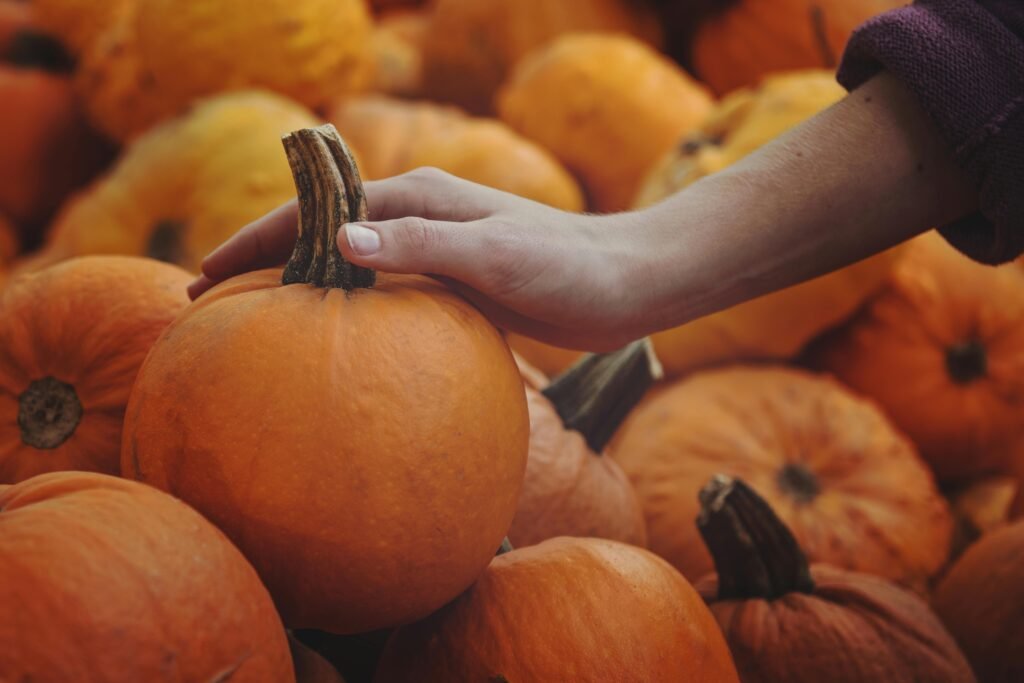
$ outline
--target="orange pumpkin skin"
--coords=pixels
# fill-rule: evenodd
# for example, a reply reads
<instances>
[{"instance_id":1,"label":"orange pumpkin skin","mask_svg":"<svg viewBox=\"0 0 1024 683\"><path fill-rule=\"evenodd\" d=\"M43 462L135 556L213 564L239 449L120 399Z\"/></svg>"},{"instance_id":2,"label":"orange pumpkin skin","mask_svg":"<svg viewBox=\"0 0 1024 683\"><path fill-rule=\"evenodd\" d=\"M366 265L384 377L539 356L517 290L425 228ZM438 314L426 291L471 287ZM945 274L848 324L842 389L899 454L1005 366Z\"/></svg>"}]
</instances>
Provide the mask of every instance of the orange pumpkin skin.
<instances>
[{"instance_id":1,"label":"orange pumpkin skin","mask_svg":"<svg viewBox=\"0 0 1024 683\"><path fill-rule=\"evenodd\" d=\"M642 549L600 539L554 538L536 546L518 549L495 558L475 584L460 597L424 621L398 629L386 645L375 683L475 681L667 681L712 683L739 682L729 652L712 617L691 586L665 562Z\"/></svg>"},{"instance_id":2,"label":"orange pumpkin skin","mask_svg":"<svg viewBox=\"0 0 1024 683\"><path fill-rule=\"evenodd\" d=\"M531 422L530 447L523 489L508 537L514 547L533 545L557 536L596 537L619 541L642 547L646 545L646 531L642 509L632 486L619 466L610 457L597 454L591 450L580 432L567 429L551 401L540 392L527 386L526 390Z\"/></svg>"},{"instance_id":3,"label":"orange pumpkin skin","mask_svg":"<svg viewBox=\"0 0 1024 683\"><path fill-rule=\"evenodd\" d=\"M294 681L285 632L271 599L252 567L216 528L180 501L136 482L98 474L67 472L43 475L13 486L0 486L0 669L6 680L99 683L124 680L162 682L228 680L253 683L288 683Z\"/></svg>"},{"instance_id":4,"label":"orange pumpkin skin","mask_svg":"<svg viewBox=\"0 0 1024 683\"><path fill-rule=\"evenodd\" d=\"M191 277L179 268L146 259L121 257L91 257L72 260L35 274L12 278L0 295L0 419L0 483L14 483L42 473L63 470L82 470L118 474L123 413L136 375L152 344L188 303L186 287Z\"/></svg>"},{"instance_id":5,"label":"orange pumpkin skin","mask_svg":"<svg viewBox=\"0 0 1024 683\"><path fill-rule=\"evenodd\" d=\"M326 290L298 284L282 287L279 269L233 278L202 297L173 324L155 346L139 376L127 412L122 458L123 473L182 497L226 532L258 569L289 626L355 634L424 617L464 590L491 559L512 521L525 467L530 428L520 376L501 335L467 302L430 278L382 275L374 289Z\"/></svg>"},{"instance_id":6,"label":"orange pumpkin skin","mask_svg":"<svg viewBox=\"0 0 1024 683\"><path fill-rule=\"evenodd\" d=\"M960 254L935 233L914 240L882 293L850 324L823 342L815 353L817 365L830 372L859 393L873 398L914 442L940 479L956 479L1000 471L1019 449L1016 444L1024 433L1024 272L1013 264L998 268L980 265Z\"/></svg>"},{"instance_id":7,"label":"orange pumpkin skin","mask_svg":"<svg viewBox=\"0 0 1024 683\"><path fill-rule=\"evenodd\" d=\"M645 511L650 549L668 560L693 581L713 571L712 560L691 521L698 515L698 491L712 476L720 473L742 478L764 498L791 529L811 561L878 575L920 590L943 565L948 555L952 532L952 516L930 473L911 445L874 406L852 395L834 381L792 369L740 367L699 373L653 394L628 417L610 451L632 481Z\"/></svg>"},{"instance_id":8,"label":"orange pumpkin skin","mask_svg":"<svg viewBox=\"0 0 1024 683\"><path fill-rule=\"evenodd\" d=\"M693 66L700 77L719 95L757 83L765 74L799 68L835 68L853 30L872 16L906 4L903 0L738 0L727 10L704 21L698 30L691 45Z\"/></svg>"},{"instance_id":9,"label":"orange pumpkin skin","mask_svg":"<svg viewBox=\"0 0 1024 683\"><path fill-rule=\"evenodd\" d=\"M568 211L578 212L584 208L582 193L575 180L548 151L515 133L500 121L467 116L454 107L423 102L410 102L379 96L368 96L344 100L335 104L326 115L354 149L367 178L378 179L401 174L423 166L436 167L462 178L509 192Z\"/></svg>"},{"instance_id":10,"label":"orange pumpkin skin","mask_svg":"<svg viewBox=\"0 0 1024 683\"><path fill-rule=\"evenodd\" d=\"M1024 522L1018 522L985 535L965 552L938 585L933 598L934 607L967 656L981 683L1016 683L1024 679L1024 583L1021 579L1024 574Z\"/></svg>"},{"instance_id":11,"label":"orange pumpkin skin","mask_svg":"<svg viewBox=\"0 0 1024 683\"><path fill-rule=\"evenodd\" d=\"M500 118L522 134L551 150L582 182L593 209L605 212L629 209L646 173L679 139L698 126L711 109L712 101L705 88L652 48L625 35L593 34L568 34L530 53L520 62L497 96Z\"/></svg>"},{"instance_id":12,"label":"orange pumpkin skin","mask_svg":"<svg viewBox=\"0 0 1024 683\"><path fill-rule=\"evenodd\" d=\"M10 263L19 252L19 242L16 229L13 224L0 215L0 269L2 269Z\"/></svg>"},{"instance_id":13,"label":"orange pumpkin skin","mask_svg":"<svg viewBox=\"0 0 1024 683\"><path fill-rule=\"evenodd\" d=\"M518 63L530 52L567 33L587 31L629 34L652 44L660 44L660 30L655 17L638 3L631 3L626 0L478 0L436 0L432 10L431 30L424 45L425 91L431 98L454 103L473 113L484 114L494 112L493 96Z\"/></svg>"}]
</instances>

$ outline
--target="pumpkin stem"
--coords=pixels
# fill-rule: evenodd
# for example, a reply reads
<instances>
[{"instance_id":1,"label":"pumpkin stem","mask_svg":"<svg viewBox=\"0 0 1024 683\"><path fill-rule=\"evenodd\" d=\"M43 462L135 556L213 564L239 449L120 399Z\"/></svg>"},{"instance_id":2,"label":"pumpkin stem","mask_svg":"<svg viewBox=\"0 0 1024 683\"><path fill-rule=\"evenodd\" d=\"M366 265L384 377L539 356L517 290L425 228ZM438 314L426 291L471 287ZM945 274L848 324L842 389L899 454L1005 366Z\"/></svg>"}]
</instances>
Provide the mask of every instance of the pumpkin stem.
<instances>
[{"instance_id":1,"label":"pumpkin stem","mask_svg":"<svg viewBox=\"0 0 1024 683\"><path fill-rule=\"evenodd\" d=\"M9 44L5 58L9 64L22 69L38 69L55 74L70 74L74 69L74 61L59 42L55 39L49 36L29 30L24 30L16 32Z\"/></svg>"},{"instance_id":2,"label":"pumpkin stem","mask_svg":"<svg viewBox=\"0 0 1024 683\"><path fill-rule=\"evenodd\" d=\"M961 385L969 384L986 376L988 369L987 352L983 343L977 340L973 340L947 348L946 359L947 371L954 382Z\"/></svg>"},{"instance_id":3,"label":"pumpkin stem","mask_svg":"<svg viewBox=\"0 0 1024 683\"><path fill-rule=\"evenodd\" d=\"M513 551L514 549L508 537L505 537L496 553L497 556L503 555Z\"/></svg>"},{"instance_id":4,"label":"pumpkin stem","mask_svg":"<svg viewBox=\"0 0 1024 683\"><path fill-rule=\"evenodd\" d=\"M806 557L791 532L762 498L743 481L718 474L700 492L701 511L697 521L699 530L714 561L718 577L718 596L720 600L759 599L773 600L793 592L813 593L814 587Z\"/></svg>"},{"instance_id":5,"label":"pumpkin stem","mask_svg":"<svg viewBox=\"0 0 1024 683\"><path fill-rule=\"evenodd\" d=\"M293 253L285 268L282 280L283 284L304 283L323 288L340 288L348 292L358 288L369 288L374 285L376 274L374 270L357 266L346 261L337 247L337 234L347 222L367 220L368 214L366 199L359 173L353 156L333 125L328 124L320 127L299 130L284 136L283 142L298 194L299 211L298 236Z\"/></svg>"},{"instance_id":6,"label":"pumpkin stem","mask_svg":"<svg viewBox=\"0 0 1024 683\"><path fill-rule=\"evenodd\" d=\"M567 429L580 432L593 452L600 454L629 413L643 397L652 384L663 376L662 368L655 355L650 340L645 338L614 352L603 354L589 354L554 380L542 393L552 403Z\"/></svg>"}]
</instances>

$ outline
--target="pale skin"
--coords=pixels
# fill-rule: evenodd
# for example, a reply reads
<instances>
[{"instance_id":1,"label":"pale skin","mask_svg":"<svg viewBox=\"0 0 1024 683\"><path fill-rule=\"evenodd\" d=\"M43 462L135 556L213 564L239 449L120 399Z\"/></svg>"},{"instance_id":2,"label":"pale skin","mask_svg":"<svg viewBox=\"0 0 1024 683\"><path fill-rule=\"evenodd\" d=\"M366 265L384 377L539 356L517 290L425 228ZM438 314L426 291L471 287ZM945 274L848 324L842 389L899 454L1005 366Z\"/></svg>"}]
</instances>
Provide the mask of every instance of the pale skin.
<instances>
[{"instance_id":1,"label":"pale skin","mask_svg":"<svg viewBox=\"0 0 1024 683\"><path fill-rule=\"evenodd\" d=\"M669 328L861 260L932 228L960 218L977 209L977 194L930 121L899 82L883 73L850 94L841 102L720 173L710 176L647 210L600 216L571 214L429 169L366 184L371 221L347 226L337 238L344 257L357 264L389 272L430 274L444 279L470 299L500 327L564 347L603 352L659 330ZM203 275L189 287L193 299L217 282L250 270L283 264L295 240L297 208L293 201L249 225L204 260Z\"/></svg>"}]
</instances>

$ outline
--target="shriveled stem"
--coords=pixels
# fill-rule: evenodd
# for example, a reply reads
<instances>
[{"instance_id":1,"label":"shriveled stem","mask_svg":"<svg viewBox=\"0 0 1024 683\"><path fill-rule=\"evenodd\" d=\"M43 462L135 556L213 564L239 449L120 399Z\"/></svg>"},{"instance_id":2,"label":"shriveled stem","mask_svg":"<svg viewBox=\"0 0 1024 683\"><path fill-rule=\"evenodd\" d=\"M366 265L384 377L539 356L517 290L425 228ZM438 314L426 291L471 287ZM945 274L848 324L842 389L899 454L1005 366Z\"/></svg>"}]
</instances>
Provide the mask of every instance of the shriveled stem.
<instances>
[{"instance_id":1,"label":"shriveled stem","mask_svg":"<svg viewBox=\"0 0 1024 683\"><path fill-rule=\"evenodd\" d=\"M699 530L714 561L719 580L718 597L722 600L762 598L772 600L793 592L813 593L814 587L806 557L791 532L762 498L742 480L717 474L700 492L701 511L697 521Z\"/></svg>"},{"instance_id":2,"label":"shriveled stem","mask_svg":"<svg viewBox=\"0 0 1024 683\"><path fill-rule=\"evenodd\" d=\"M596 453L600 454L629 413L643 397L652 384L662 377L663 371L654 353L649 339L643 339L612 353L586 356L551 383L542 393L551 401L567 429L578 431L583 435L589 447Z\"/></svg>"},{"instance_id":3,"label":"shriveled stem","mask_svg":"<svg viewBox=\"0 0 1024 683\"><path fill-rule=\"evenodd\" d=\"M368 288L374 286L376 274L374 270L357 266L347 262L337 248L336 235L347 222L367 220L368 212L365 194L353 156L333 125L328 124L317 128L303 129L284 136L283 142L298 194L299 212L298 235L294 251L285 268L282 280L283 284L305 283L324 288L341 288L348 292L358 288Z\"/></svg>"}]
</instances>

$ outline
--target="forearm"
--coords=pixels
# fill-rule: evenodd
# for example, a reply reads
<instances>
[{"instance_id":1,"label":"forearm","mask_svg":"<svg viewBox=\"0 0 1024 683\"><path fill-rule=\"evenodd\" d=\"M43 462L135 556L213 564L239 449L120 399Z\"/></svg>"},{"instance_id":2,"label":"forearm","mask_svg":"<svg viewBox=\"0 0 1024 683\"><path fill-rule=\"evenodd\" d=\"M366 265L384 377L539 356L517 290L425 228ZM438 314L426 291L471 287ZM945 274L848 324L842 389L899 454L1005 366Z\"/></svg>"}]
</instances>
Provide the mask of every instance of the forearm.
<instances>
[{"instance_id":1,"label":"forearm","mask_svg":"<svg viewBox=\"0 0 1024 683\"><path fill-rule=\"evenodd\" d=\"M638 213L624 216L656 249L637 249L626 277L644 301L636 308L642 327L657 329L675 325L839 268L881 251L930 228L956 219L974 210L977 199L969 182L953 162L951 153L931 123L903 87L889 76L880 75L827 111L722 172L705 179L667 201Z\"/></svg>"}]
</instances>

